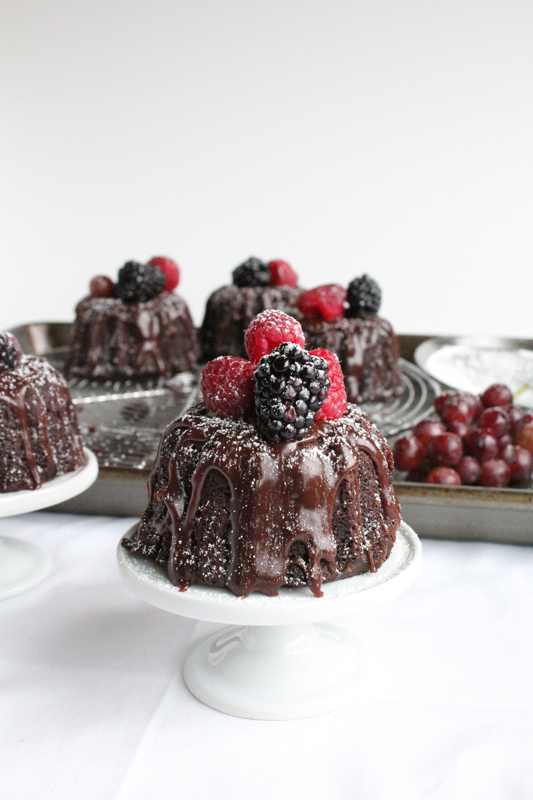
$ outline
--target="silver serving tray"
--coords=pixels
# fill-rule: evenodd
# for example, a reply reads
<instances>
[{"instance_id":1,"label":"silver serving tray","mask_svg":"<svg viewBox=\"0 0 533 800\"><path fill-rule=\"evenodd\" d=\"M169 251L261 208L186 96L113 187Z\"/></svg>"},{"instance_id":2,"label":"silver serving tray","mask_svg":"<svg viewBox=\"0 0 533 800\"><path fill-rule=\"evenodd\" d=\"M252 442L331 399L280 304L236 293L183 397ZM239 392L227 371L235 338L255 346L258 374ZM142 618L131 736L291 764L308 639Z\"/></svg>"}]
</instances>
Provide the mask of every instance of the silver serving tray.
<instances>
[{"instance_id":1,"label":"silver serving tray","mask_svg":"<svg viewBox=\"0 0 533 800\"><path fill-rule=\"evenodd\" d=\"M174 418L199 399L198 374L185 373L169 381L106 383L70 381L71 389L86 442L99 458L100 472L97 482L85 493L52 509L77 513L138 517L146 505L148 476L162 430ZM491 489L480 487L444 487L398 481L396 485L405 521L423 536L443 539L480 540L533 545L533 489ZM437 341L464 342L463 337L434 337L415 335L399 335L405 390L402 398L384 404L367 404L363 407L391 439L403 430L411 428L432 410L432 403L443 386L420 368L423 354L431 351ZM24 325L12 329L25 352L47 357L58 369L64 365L72 324L43 322ZM533 348L533 341L507 339L508 346Z\"/></svg>"}]
</instances>

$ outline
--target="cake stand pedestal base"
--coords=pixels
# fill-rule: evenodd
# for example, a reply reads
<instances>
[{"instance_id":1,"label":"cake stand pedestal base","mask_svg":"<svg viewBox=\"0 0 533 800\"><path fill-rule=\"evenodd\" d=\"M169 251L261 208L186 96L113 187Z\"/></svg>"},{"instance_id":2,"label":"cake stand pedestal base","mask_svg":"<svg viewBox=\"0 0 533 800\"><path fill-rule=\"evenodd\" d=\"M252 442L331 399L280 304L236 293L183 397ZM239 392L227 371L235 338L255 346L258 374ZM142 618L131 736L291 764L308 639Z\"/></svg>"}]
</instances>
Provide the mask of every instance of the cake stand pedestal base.
<instances>
[{"instance_id":1,"label":"cake stand pedestal base","mask_svg":"<svg viewBox=\"0 0 533 800\"><path fill-rule=\"evenodd\" d=\"M0 599L11 597L29 589L41 582L48 574L50 567L50 560L47 554L40 548L30 543L9 537L0 537Z\"/></svg>"},{"instance_id":2,"label":"cake stand pedestal base","mask_svg":"<svg viewBox=\"0 0 533 800\"><path fill-rule=\"evenodd\" d=\"M98 463L95 455L84 447L85 464L76 470L44 483L38 489L9 492L0 495L0 518L18 515L40 510L71 498L83 492L96 480L98 473ZM22 593L40 583L50 571L50 560L48 555L37 546L31 543L9 537L0 537L0 600Z\"/></svg>"},{"instance_id":3,"label":"cake stand pedestal base","mask_svg":"<svg viewBox=\"0 0 533 800\"><path fill-rule=\"evenodd\" d=\"M193 649L185 663L184 678L189 690L202 702L227 714L255 719L272 720L297 719L319 715L348 705L358 697L362 688L368 660L367 647L363 641L347 630L326 623L280 626L230 626L208 637Z\"/></svg>"},{"instance_id":4,"label":"cake stand pedestal base","mask_svg":"<svg viewBox=\"0 0 533 800\"><path fill-rule=\"evenodd\" d=\"M376 573L367 573L322 585L323 597L313 597L308 587L295 589L281 588L274 598L255 592L244 598L236 596L226 589L194 585L184 592L170 582L167 569L152 560L130 552L121 542L117 553L121 577L132 591L144 601L170 612L194 619L232 625L216 632L194 647L184 665L184 679L191 693L207 705L228 714L255 719L296 719L322 714L344 706L356 699L365 685L363 678L368 660L368 652L364 643L349 631L328 624L325 620L374 607L399 596L411 586L419 571L421 560L421 544L415 532L402 521L389 557ZM127 538L135 534L135 527L128 532Z\"/></svg>"}]
</instances>

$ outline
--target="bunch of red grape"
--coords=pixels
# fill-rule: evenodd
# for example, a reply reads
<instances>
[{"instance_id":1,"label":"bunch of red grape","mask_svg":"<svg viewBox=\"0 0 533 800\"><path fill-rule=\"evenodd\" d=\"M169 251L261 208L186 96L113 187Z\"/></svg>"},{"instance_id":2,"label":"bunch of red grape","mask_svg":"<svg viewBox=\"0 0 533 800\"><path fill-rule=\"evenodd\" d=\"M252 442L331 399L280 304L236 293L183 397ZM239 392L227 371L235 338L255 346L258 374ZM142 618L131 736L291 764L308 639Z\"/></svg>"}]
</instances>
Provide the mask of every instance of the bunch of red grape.
<instances>
[{"instance_id":1,"label":"bunch of red grape","mask_svg":"<svg viewBox=\"0 0 533 800\"><path fill-rule=\"evenodd\" d=\"M512 391L505 384L493 384L480 396L463 392L449 391L440 395L433 404L439 419L427 419L418 423L411 434L399 438L393 447L396 468L406 472L405 480L445 485L479 485L487 487L504 487L510 485L522 487L531 485L533 466L533 413L513 404Z\"/></svg>"}]
</instances>

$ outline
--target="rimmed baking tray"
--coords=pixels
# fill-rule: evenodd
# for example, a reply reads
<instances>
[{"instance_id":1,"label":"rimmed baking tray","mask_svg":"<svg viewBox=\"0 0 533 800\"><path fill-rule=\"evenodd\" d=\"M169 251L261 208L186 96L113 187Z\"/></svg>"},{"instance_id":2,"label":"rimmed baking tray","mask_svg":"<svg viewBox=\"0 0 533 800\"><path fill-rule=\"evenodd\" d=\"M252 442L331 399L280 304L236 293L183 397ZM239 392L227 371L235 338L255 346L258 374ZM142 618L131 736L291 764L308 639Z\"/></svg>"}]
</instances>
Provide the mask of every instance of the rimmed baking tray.
<instances>
[{"instance_id":1,"label":"rimmed baking tray","mask_svg":"<svg viewBox=\"0 0 533 800\"><path fill-rule=\"evenodd\" d=\"M167 382L163 381L121 384L106 383L72 382L71 388L78 410L85 439L99 459L100 471L98 481L84 494L52 509L77 513L125 516L138 516L146 505L148 476L161 431L176 416L199 399L198 375L186 373ZM445 487L398 481L396 485L404 520L423 536L442 539L479 540L508 543L533 544L533 489L492 489L480 487ZM425 342L434 342L437 337L407 334L399 336L406 390L402 401L373 405L365 408L389 438L415 425L418 420L430 413L434 399L442 385L415 364L415 354ZM72 326L68 323L42 322L12 328L25 352L45 356L60 369L63 365ZM512 346L533 349L533 340L507 340ZM440 337L455 341L457 337Z\"/></svg>"}]
</instances>

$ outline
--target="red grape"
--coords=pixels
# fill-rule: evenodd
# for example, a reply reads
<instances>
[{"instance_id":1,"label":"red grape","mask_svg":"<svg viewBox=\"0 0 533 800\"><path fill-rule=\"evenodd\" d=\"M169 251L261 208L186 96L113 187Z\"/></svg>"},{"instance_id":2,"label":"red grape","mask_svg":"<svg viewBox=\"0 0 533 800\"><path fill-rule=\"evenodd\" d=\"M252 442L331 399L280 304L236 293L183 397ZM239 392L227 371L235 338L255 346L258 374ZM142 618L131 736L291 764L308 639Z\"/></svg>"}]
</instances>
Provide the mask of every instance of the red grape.
<instances>
[{"instance_id":1,"label":"red grape","mask_svg":"<svg viewBox=\"0 0 533 800\"><path fill-rule=\"evenodd\" d=\"M463 422L458 421L454 421L447 424L448 431L453 433L457 435L462 439L466 437L470 431L469 425Z\"/></svg>"},{"instance_id":2,"label":"red grape","mask_svg":"<svg viewBox=\"0 0 533 800\"><path fill-rule=\"evenodd\" d=\"M456 422L460 422L469 425L473 420L474 415L473 410L469 403L462 397L448 399L442 407L441 414L441 418L448 424Z\"/></svg>"},{"instance_id":3,"label":"red grape","mask_svg":"<svg viewBox=\"0 0 533 800\"><path fill-rule=\"evenodd\" d=\"M471 485L477 483L481 474L481 467L478 461L474 457L466 455L462 458L456 468L457 471L461 479L462 484Z\"/></svg>"},{"instance_id":4,"label":"red grape","mask_svg":"<svg viewBox=\"0 0 533 800\"><path fill-rule=\"evenodd\" d=\"M499 438L498 443L499 449L500 451L509 444L512 444L513 442L512 436L508 433L503 435L503 436Z\"/></svg>"},{"instance_id":5,"label":"red grape","mask_svg":"<svg viewBox=\"0 0 533 800\"><path fill-rule=\"evenodd\" d=\"M425 446L415 435L406 435L397 440L394 446L394 458L396 467L401 470L413 470L419 467L425 454Z\"/></svg>"},{"instance_id":6,"label":"red grape","mask_svg":"<svg viewBox=\"0 0 533 800\"><path fill-rule=\"evenodd\" d=\"M493 487L502 488L508 485L510 478L510 467L504 460L495 458L485 461L481 464L481 475L479 481L480 485L486 487Z\"/></svg>"},{"instance_id":7,"label":"red grape","mask_svg":"<svg viewBox=\"0 0 533 800\"><path fill-rule=\"evenodd\" d=\"M448 390L435 399L434 406L440 419L425 419L417 424L410 435L397 440L394 451L396 466L407 473L405 480L453 486L460 485L476 485L501 488L511 483L518 486L531 485L533 481L533 413L513 404L512 390L506 384L492 384L479 396L472 393Z\"/></svg>"},{"instance_id":8,"label":"red grape","mask_svg":"<svg viewBox=\"0 0 533 800\"><path fill-rule=\"evenodd\" d=\"M509 465L510 467L511 480L514 482L530 482L533 469L533 456L530 451L516 445L515 450L515 459L513 463Z\"/></svg>"},{"instance_id":9,"label":"red grape","mask_svg":"<svg viewBox=\"0 0 533 800\"><path fill-rule=\"evenodd\" d=\"M472 430L465 439L465 446L468 453L476 458L481 462L495 457L498 453L498 441L493 435L487 432L478 430Z\"/></svg>"},{"instance_id":10,"label":"red grape","mask_svg":"<svg viewBox=\"0 0 533 800\"><path fill-rule=\"evenodd\" d=\"M498 439L509 431L509 418L506 412L506 410L500 407L491 407L485 409L482 413L478 421L478 428L491 434Z\"/></svg>"},{"instance_id":11,"label":"red grape","mask_svg":"<svg viewBox=\"0 0 533 800\"><path fill-rule=\"evenodd\" d=\"M441 416L444 406L448 400L453 400L462 397L460 393L456 391L448 391L443 393L436 398L434 402L434 406L435 410L439 416Z\"/></svg>"},{"instance_id":12,"label":"red grape","mask_svg":"<svg viewBox=\"0 0 533 800\"><path fill-rule=\"evenodd\" d=\"M473 420L477 419L483 411L483 406L479 396L469 393L464 393L462 396L465 401L469 404L472 410Z\"/></svg>"},{"instance_id":13,"label":"red grape","mask_svg":"<svg viewBox=\"0 0 533 800\"><path fill-rule=\"evenodd\" d=\"M431 439L427 447L427 455L431 462L437 466L455 466L460 460L463 454L463 445L461 439L455 433L445 433Z\"/></svg>"},{"instance_id":14,"label":"red grape","mask_svg":"<svg viewBox=\"0 0 533 800\"><path fill-rule=\"evenodd\" d=\"M430 439L446 432L446 427L440 420L426 419L418 423L413 430L413 435L417 437L422 442L427 445Z\"/></svg>"},{"instance_id":15,"label":"red grape","mask_svg":"<svg viewBox=\"0 0 533 800\"><path fill-rule=\"evenodd\" d=\"M510 388L504 384L493 384L487 388L480 398L485 408L496 406L507 406L512 404L513 397Z\"/></svg>"},{"instance_id":16,"label":"red grape","mask_svg":"<svg viewBox=\"0 0 533 800\"><path fill-rule=\"evenodd\" d=\"M525 423L525 419L526 413L523 409L518 406L510 406L507 410L508 415L510 424L510 430L512 434L517 433Z\"/></svg>"},{"instance_id":17,"label":"red grape","mask_svg":"<svg viewBox=\"0 0 533 800\"><path fill-rule=\"evenodd\" d=\"M431 484L448 485L458 486L461 485L461 479L457 471L449 467L444 466L440 466L433 469L426 478L426 482Z\"/></svg>"},{"instance_id":18,"label":"red grape","mask_svg":"<svg viewBox=\"0 0 533 800\"><path fill-rule=\"evenodd\" d=\"M510 466L515 462L516 458L516 447L510 443L503 446L503 448L500 444L498 457L503 460Z\"/></svg>"}]
</instances>

